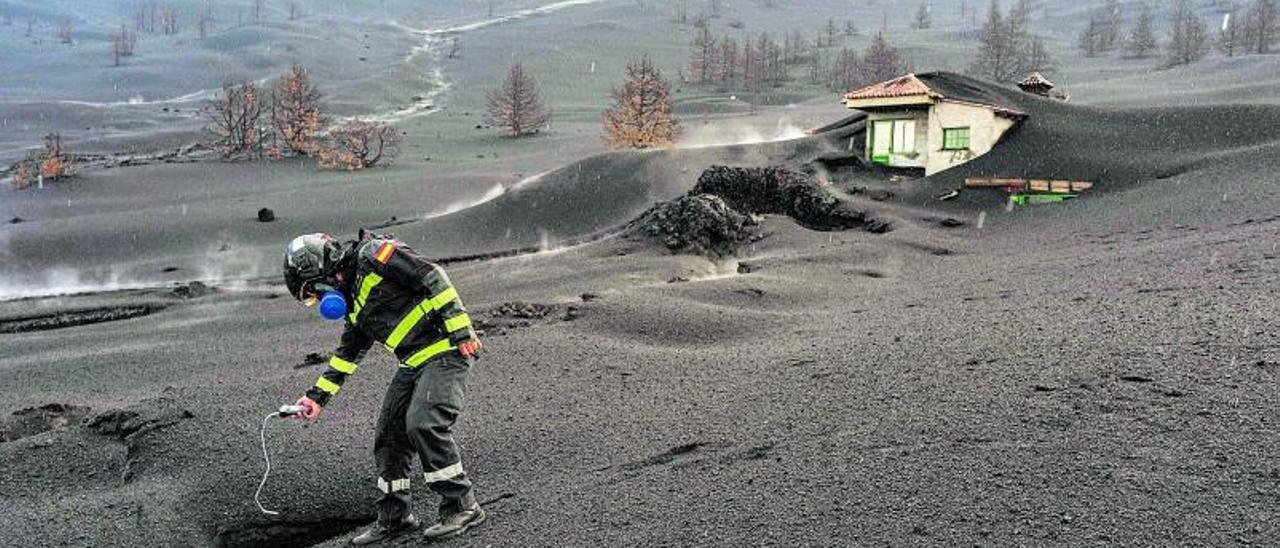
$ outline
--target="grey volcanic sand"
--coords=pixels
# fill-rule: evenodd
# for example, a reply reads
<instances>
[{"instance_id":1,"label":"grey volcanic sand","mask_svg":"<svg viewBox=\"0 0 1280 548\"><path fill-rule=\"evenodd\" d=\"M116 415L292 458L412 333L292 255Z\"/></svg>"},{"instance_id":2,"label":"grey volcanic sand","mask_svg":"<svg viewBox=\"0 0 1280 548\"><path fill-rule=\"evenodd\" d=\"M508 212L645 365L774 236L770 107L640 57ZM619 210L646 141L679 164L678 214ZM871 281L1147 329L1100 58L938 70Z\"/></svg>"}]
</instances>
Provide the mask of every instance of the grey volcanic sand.
<instances>
[{"instance_id":1,"label":"grey volcanic sand","mask_svg":"<svg viewBox=\"0 0 1280 548\"><path fill-rule=\"evenodd\" d=\"M1196 149L1134 159L1120 148L1111 162L1135 175L1071 203L1006 211L971 195L940 210L925 197L949 180L904 183L900 201L851 200L895 221L890 234L811 232L780 216L764 219L770 236L726 263L666 254L654 243L617 237L528 256L455 264L449 270L477 319L500 324L487 311L512 300L553 305L555 312L485 337L487 356L476 365L461 433L466 465L492 517L458 546L1047 544L1162 545L1274 544L1280 542L1276 416L1278 235L1275 158ZM4 303L4 318L151 303L164 308L140 318L1 336L0 383L0 409L15 411L56 402L89 407L97 426L77 422L0 444L0 489L13 503L0 519L4 546L132 546L182 543L279 546L340 545L373 515L372 426L393 365L384 352L373 354L316 425L273 424L269 433L276 470L264 496L281 517L260 516L251 501L261 470L257 431L262 415L299 394L321 371L304 356L333 347L338 333L270 286L250 286L188 299L153 290ZM509 214L518 202L580 183L559 176L448 218ZM1139 114L1053 106L1044 112L1080 120L1082 133L1140 119ZM976 166L1045 166L1008 153L1042 130L1029 125ZM594 169L636 172L665 155L623 155L583 161ZM1213 141L1212 149L1238 152L1270 148L1275 133ZM682 191L670 178L635 176L655 198ZM430 241L432 221L399 229ZM1251 120L1275 115L1270 109L1233 111ZM1169 111L1166 119L1195 119L1195 111ZM432 517L430 497L420 497L419 514ZM968 224L944 229L944 215Z\"/></svg>"}]
</instances>

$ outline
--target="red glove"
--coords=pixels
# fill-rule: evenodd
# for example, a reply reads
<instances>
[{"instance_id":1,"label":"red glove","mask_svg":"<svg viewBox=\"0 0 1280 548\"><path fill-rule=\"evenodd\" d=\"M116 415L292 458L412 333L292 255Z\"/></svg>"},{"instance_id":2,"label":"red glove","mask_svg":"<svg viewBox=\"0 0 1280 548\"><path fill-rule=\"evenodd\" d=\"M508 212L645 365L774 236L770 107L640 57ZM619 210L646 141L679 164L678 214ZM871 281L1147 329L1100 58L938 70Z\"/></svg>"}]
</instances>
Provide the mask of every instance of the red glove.
<instances>
[{"instance_id":1,"label":"red glove","mask_svg":"<svg viewBox=\"0 0 1280 548\"><path fill-rule=\"evenodd\" d=\"M294 403L303 408L302 412L294 416L297 420L308 421L313 421L317 419L321 413L323 407L308 397L303 396Z\"/></svg>"},{"instance_id":2,"label":"red glove","mask_svg":"<svg viewBox=\"0 0 1280 548\"><path fill-rule=\"evenodd\" d=\"M465 359L466 358L471 359L477 357L479 353L482 349L482 345L478 339L470 339L459 344L458 349Z\"/></svg>"}]
</instances>

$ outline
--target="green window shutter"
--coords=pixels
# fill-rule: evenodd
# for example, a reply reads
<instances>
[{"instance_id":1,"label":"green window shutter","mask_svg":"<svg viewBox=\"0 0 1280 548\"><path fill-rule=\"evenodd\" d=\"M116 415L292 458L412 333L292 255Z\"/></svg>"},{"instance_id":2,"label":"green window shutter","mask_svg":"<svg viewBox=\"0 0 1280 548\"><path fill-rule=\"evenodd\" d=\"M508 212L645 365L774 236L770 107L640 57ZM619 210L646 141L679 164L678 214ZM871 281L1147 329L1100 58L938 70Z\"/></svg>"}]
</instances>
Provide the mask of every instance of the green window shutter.
<instances>
[{"instance_id":1,"label":"green window shutter","mask_svg":"<svg viewBox=\"0 0 1280 548\"><path fill-rule=\"evenodd\" d=\"M944 150L968 150L970 145L970 128L964 127L962 128L948 128L944 129Z\"/></svg>"}]
</instances>

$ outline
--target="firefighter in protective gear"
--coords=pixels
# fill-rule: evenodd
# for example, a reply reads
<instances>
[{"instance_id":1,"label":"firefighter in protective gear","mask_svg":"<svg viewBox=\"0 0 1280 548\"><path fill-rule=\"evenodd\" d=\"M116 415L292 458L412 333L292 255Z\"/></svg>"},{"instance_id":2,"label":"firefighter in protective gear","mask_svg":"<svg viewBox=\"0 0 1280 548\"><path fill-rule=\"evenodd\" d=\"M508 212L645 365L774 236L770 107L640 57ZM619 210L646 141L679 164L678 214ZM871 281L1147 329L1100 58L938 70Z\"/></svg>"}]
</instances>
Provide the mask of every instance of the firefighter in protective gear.
<instances>
[{"instance_id":1,"label":"firefighter in protective gear","mask_svg":"<svg viewBox=\"0 0 1280 548\"><path fill-rule=\"evenodd\" d=\"M465 308L445 272L394 238L362 233L356 242L340 242L325 234L304 235L292 240L286 252L284 270L286 285L293 296L308 305L339 295L348 303L341 342L324 373L297 403L306 410L298 418L315 421L375 341L394 353L400 365L386 393L378 423L374 451L379 474L376 487L383 493L377 503L378 523L351 541L360 546L397 537L419 528L421 524L410 512L410 467L416 453L424 470L423 483L442 497L439 521L423 533L430 540L460 535L485 520L485 513L476 501L453 437L453 427L462 410L470 367L481 348ZM326 315L331 314L332 302L326 302Z\"/></svg>"}]
</instances>

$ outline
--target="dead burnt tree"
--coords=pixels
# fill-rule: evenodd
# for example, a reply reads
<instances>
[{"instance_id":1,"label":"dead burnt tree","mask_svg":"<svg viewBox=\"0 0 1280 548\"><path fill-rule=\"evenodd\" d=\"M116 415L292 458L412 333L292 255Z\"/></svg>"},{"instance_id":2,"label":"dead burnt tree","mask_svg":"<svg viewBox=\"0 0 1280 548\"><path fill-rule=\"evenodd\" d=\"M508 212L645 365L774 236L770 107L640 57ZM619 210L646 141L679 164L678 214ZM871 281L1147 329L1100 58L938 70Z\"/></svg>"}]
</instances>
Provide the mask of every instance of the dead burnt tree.
<instances>
[{"instance_id":1,"label":"dead burnt tree","mask_svg":"<svg viewBox=\"0 0 1280 548\"><path fill-rule=\"evenodd\" d=\"M230 82L224 83L221 94L211 101L206 110L210 120L209 130L215 137L215 146L228 158L239 155L245 155L258 151L263 132L258 124L262 113L260 93L255 84L249 80L238 84Z\"/></svg>"},{"instance_id":2,"label":"dead burnt tree","mask_svg":"<svg viewBox=\"0 0 1280 548\"><path fill-rule=\"evenodd\" d=\"M1280 19L1275 0L1251 0L1246 13L1243 28L1244 45L1249 53L1264 54L1269 53L1272 46L1280 35Z\"/></svg>"},{"instance_id":3,"label":"dead burnt tree","mask_svg":"<svg viewBox=\"0 0 1280 548\"><path fill-rule=\"evenodd\" d=\"M299 17L300 13L300 6L296 0L288 0L286 4L287 8L288 18L289 21L294 21Z\"/></svg>"},{"instance_id":4,"label":"dead burnt tree","mask_svg":"<svg viewBox=\"0 0 1280 548\"><path fill-rule=\"evenodd\" d=\"M552 116L542 103L535 80L525 72L522 64L518 63L511 67L501 88L490 92L488 113L486 120L489 124L502 129L510 136L519 137L535 133L546 125Z\"/></svg>"},{"instance_id":5,"label":"dead burnt tree","mask_svg":"<svg viewBox=\"0 0 1280 548\"><path fill-rule=\"evenodd\" d=\"M1205 55L1208 44L1208 39L1205 24L1188 0L1173 0L1170 17L1171 36L1168 48L1168 63L1172 66L1188 64L1198 61Z\"/></svg>"},{"instance_id":6,"label":"dead burnt tree","mask_svg":"<svg viewBox=\"0 0 1280 548\"><path fill-rule=\"evenodd\" d=\"M703 84L711 81L716 71L718 49L716 40L708 27L704 26L696 29L691 48L690 74L694 83Z\"/></svg>"},{"instance_id":7,"label":"dead burnt tree","mask_svg":"<svg viewBox=\"0 0 1280 548\"><path fill-rule=\"evenodd\" d=\"M932 17L931 6L927 3L922 3L917 10L913 24L913 28L920 30L930 29L932 26Z\"/></svg>"},{"instance_id":8,"label":"dead burnt tree","mask_svg":"<svg viewBox=\"0 0 1280 548\"><path fill-rule=\"evenodd\" d=\"M641 61L630 63L627 68L627 77L622 86L611 90L615 105L604 113L604 141L614 149L629 148L643 149L668 147L674 144L678 130L678 123L673 114L672 93L670 82L666 80L648 57L644 57Z\"/></svg>"},{"instance_id":9,"label":"dead burnt tree","mask_svg":"<svg viewBox=\"0 0 1280 548\"><path fill-rule=\"evenodd\" d=\"M72 44L72 21L68 18L61 18L58 22L55 28L55 37L63 44Z\"/></svg>"},{"instance_id":10,"label":"dead burnt tree","mask_svg":"<svg viewBox=\"0 0 1280 548\"><path fill-rule=\"evenodd\" d=\"M717 75L720 86L727 88L733 86L737 80L739 72L739 50L736 41L730 36L724 35L719 43L719 74Z\"/></svg>"},{"instance_id":11,"label":"dead burnt tree","mask_svg":"<svg viewBox=\"0 0 1280 548\"><path fill-rule=\"evenodd\" d=\"M306 69L300 65L293 65L281 80L272 94L271 121L276 133L287 148L295 154L308 155L317 151L317 136L327 121L323 113L321 102L322 95L309 79Z\"/></svg>"},{"instance_id":12,"label":"dead burnt tree","mask_svg":"<svg viewBox=\"0 0 1280 548\"><path fill-rule=\"evenodd\" d=\"M344 123L330 130L319 152L319 161L321 169L332 169L353 171L369 168L393 158L399 154L399 133L392 127L384 123L360 120L352 120Z\"/></svg>"},{"instance_id":13,"label":"dead burnt tree","mask_svg":"<svg viewBox=\"0 0 1280 548\"><path fill-rule=\"evenodd\" d=\"M214 18L212 14L211 9L207 4L196 14L196 25L199 38L203 40L207 37L208 33L212 28L214 23Z\"/></svg>"},{"instance_id":14,"label":"dead burnt tree","mask_svg":"<svg viewBox=\"0 0 1280 548\"><path fill-rule=\"evenodd\" d=\"M1129 35L1126 46L1129 56L1137 58L1144 58L1149 56L1157 49L1159 45L1154 32L1154 21L1150 5L1143 3L1139 5L1137 17L1133 28ZM1233 27L1235 22L1229 22Z\"/></svg>"},{"instance_id":15,"label":"dead burnt tree","mask_svg":"<svg viewBox=\"0 0 1280 548\"><path fill-rule=\"evenodd\" d=\"M126 25L122 24L119 31L111 35L110 40L110 51L113 61L113 66L120 66L124 58L133 55L137 39L136 33L129 30Z\"/></svg>"},{"instance_id":16,"label":"dead burnt tree","mask_svg":"<svg viewBox=\"0 0 1280 548\"><path fill-rule=\"evenodd\" d=\"M859 88L867 83L865 79L861 56L850 48L844 46L835 58L829 71L830 87L834 92L845 93Z\"/></svg>"},{"instance_id":17,"label":"dead burnt tree","mask_svg":"<svg viewBox=\"0 0 1280 548\"><path fill-rule=\"evenodd\" d=\"M161 7L160 14L160 19L163 35L175 35L179 33L180 29L180 14L177 8L171 5Z\"/></svg>"},{"instance_id":18,"label":"dead burnt tree","mask_svg":"<svg viewBox=\"0 0 1280 548\"><path fill-rule=\"evenodd\" d=\"M884 36L882 32L878 32L862 58L863 79L867 82L877 82L889 80L907 72L907 65L900 55L897 49L890 45Z\"/></svg>"}]
</instances>

